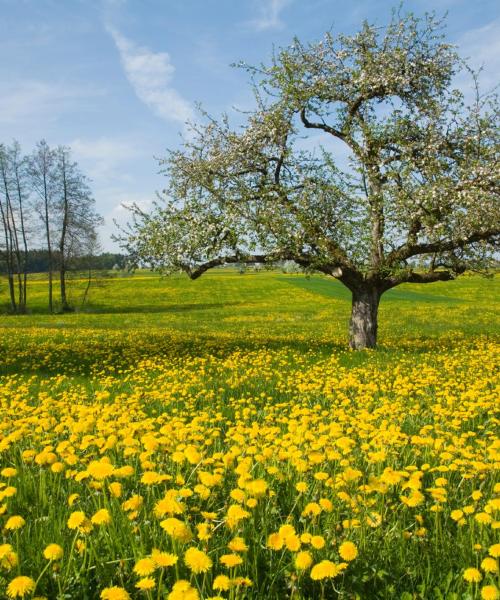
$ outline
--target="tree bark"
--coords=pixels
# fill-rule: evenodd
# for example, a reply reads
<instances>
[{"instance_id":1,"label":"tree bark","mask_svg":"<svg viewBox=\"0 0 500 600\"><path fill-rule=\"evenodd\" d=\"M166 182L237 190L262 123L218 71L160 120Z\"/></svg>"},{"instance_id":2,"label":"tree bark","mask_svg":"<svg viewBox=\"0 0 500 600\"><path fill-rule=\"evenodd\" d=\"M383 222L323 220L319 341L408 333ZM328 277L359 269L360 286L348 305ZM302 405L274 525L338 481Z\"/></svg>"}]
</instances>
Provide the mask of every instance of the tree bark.
<instances>
[{"instance_id":1,"label":"tree bark","mask_svg":"<svg viewBox=\"0 0 500 600\"><path fill-rule=\"evenodd\" d=\"M378 309L381 295L381 291L375 287L359 287L352 290L352 308L349 331L350 338L349 343L351 349L358 350L366 348L375 348L377 340L378 316Z\"/></svg>"},{"instance_id":2,"label":"tree bark","mask_svg":"<svg viewBox=\"0 0 500 600\"><path fill-rule=\"evenodd\" d=\"M48 259L48 296L49 312L53 314L53 259L51 242L49 212L49 203L45 173L44 175L44 181L45 193L44 206L45 212L44 216L45 220L45 231L47 243Z\"/></svg>"}]
</instances>

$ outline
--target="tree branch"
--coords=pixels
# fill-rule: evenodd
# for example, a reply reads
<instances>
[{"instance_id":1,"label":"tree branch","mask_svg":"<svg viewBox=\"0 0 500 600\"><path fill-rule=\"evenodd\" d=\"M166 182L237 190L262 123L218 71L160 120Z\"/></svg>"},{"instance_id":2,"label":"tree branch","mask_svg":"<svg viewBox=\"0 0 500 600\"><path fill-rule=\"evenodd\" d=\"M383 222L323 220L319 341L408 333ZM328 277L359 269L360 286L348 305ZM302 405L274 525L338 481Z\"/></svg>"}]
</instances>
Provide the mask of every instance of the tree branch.
<instances>
[{"instance_id":1,"label":"tree branch","mask_svg":"<svg viewBox=\"0 0 500 600\"><path fill-rule=\"evenodd\" d=\"M361 149L359 146L352 138L341 131L324 123L316 123L309 121L306 115L305 108L300 111L300 117L303 124L306 128L310 128L319 129L334 136L343 141L358 155L361 153Z\"/></svg>"},{"instance_id":2,"label":"tree branch","mask_svg":"<svg viewBox=\"0 0 500 600\"><path fill-rule=\"evenodd\" d=\"M346 276L350 284L353 279L354 271L337 264L327 264L323 265L315 264L315 258L304 254L298 254L287 251L274 254L268 254L246 255L237 253L233 255L217 257L195 267L185 265L181 265L182 270L186 272L190 279L194 280L198 278L207 271L213 268L224 265L241 263L248 264L262 264L276 262L282 260L292 260L304 268L312 267L315 270L344 281Z\"/></svg>"},{"instance_id":3,"label":"tree branch","mask_svg":"<svg viewBox=\"0 0 500 600\"><path fill-rule=\"evenodd\" d=\"M406 243L390 253L387 257L387 265L390 266L414 256L425 254L452 251L458 249L462 249L467 246L479 241L490 240L500 235L500 229L496 228L480 232L476 232L468 237L455 240L439 240L435 242L416 244Z\"/></svg>"},{"instance_id":4,"label":"tree branch","mask_svg":"<svg viewBox=\"0 0 500 600\"><path fill-rule=\"evenodd\" d=\"M421 283L419 284L431 283L439 281L449 281L454 279L455 275L449 271L433 271L425 273L416 273L412 271L411 272L391 277L384 280L384 292L403 283Z\"/></svg>"}]
</instances>

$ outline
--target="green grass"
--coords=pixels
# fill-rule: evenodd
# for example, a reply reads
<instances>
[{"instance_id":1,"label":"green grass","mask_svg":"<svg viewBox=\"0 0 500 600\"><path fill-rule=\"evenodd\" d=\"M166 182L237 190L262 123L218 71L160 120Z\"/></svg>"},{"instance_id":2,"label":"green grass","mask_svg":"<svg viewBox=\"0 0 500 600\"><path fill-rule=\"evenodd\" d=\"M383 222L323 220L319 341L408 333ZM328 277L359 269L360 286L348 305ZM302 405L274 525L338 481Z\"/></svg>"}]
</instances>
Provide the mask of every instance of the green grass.
<instances>
[{"instance_id":1,"label":"green grass","mask_svg":"<svg viewBox=\"0 0 500 600\"><path fill-rule=\"evenodd\" d=\"M0 457L0 467L14 466L20 471L14 484L19 487L0 523L13 514L25 515L27 524L19 534L20 573L37 578L44 568L43 547L52 541L62 544L68 557L74 533L65 526L71 509L66 504L71 491L82 494L77 507L90 515L109 499L72 475L51 473L50 466L23 462L22 451L38 451L71 438L78 458L77 471L102 454L100 446L111 432L119 438L129 425L138 440L175 420L190 442L202 448L216 423L219 434L206 452L227 452L235 443L235 428L241 429L243 451L254 443L273 448L268 463L284 476L276 480L256 461L253 476L266 478L277 496L264 498L241 533L252 547L245 568L255 584L238 599L285 598L292 580L290 564L266 547L266 538L291 516L297 528L326 536L329 546L314 559L323 559L345 537L357 540L361 558L349 568L346 580L321 585L304 575L295 599L335 598L441 600L479 599L479 589L463 582L462 569L476 565L493 541L494 529L478 526L472 518L458 531L448 512L469 503L472 490L481 488L485 501L493 497L494 475L485 447L492 442L498 422L494 414L495 344L500 325L498 306L499 279L465 277L454 282L425 285L404 285L384 295L380 307L379 350L352 352L346 347L351 295L338 282L319 276L287 275L277 272L245 273L213 270L194 282L181 275L164 278L142 271L132 276L96 279L86 305L80 306L86 281L70 280L69 293L76 312L48 315L46 282L41 275L29 283L30 315L0 315L0 443L4 432L23 432ZM417 509L406 508L400 501L404 488L373 495L373 508L385 518L381 528L342 531L339 522L360 515L336 499L336 488L326 490L311 475L317 469L336 476L344 466L333 458L305 472L296 472L289 459L275 456L290 445L271 446L299 426L303 429L295 441L305 460L314 448L315 438L333 429L328 444L336 445L335 425L341 423L356 445L349 461L362 471L365 483L388 467L407 470L429 462L424 488L433 488L440 474L442 446L460 453L462 439L470 464L449 475L449 499L443 513L433 513L430 493ZM133 593L135 579L130 566L156 546L169 544L152 510L164 489L141 485L140 475L151 468L123 455L121 444L106 453L117 466L131 461L137 475L124 482L124 495L144 494L147 518L139 519L134 533L115 499L109 532L97 528L88 538L94 554L74 561L66 576L42 578L38 592L62 600L59 585L74 599L96 599L104 586L121 584ZM189 464L184 471L170 462L169 436L153 458L155 470L191 477L195 470ZM226 481L207 503L222 516L227 508L229 491L238 485L234 471L222 469ZM335 510L313 521L301 517L302 504L326 495L334 500ZM222 554L231 534L220 526L210 549L212 557ZM304 477L310 484L307 500L297 499L295 484ZM366 455L372 451L388 451L382 463L371 462ZM97 420L74 436L72 428L88 418ZM6 282L0 281L0 305L7 309ZM419 538L417 512L422 514L427 533ZM0 576L0 597L12 575ZM430 434L440 441L435 446L418 438ZM16 535L3 531L4 541L16 541ZM86 446L86 432L96 439L92 447ZM256 438L259 428L269 430L264 439ZM196 508L189 517L194 524L200 518ZM472 544L481 542L482 554L473 551ZM342 587L342 595L336 596L333 585ZM485 460L484 472L473 470Z\"/></svg>"}]
</instances>

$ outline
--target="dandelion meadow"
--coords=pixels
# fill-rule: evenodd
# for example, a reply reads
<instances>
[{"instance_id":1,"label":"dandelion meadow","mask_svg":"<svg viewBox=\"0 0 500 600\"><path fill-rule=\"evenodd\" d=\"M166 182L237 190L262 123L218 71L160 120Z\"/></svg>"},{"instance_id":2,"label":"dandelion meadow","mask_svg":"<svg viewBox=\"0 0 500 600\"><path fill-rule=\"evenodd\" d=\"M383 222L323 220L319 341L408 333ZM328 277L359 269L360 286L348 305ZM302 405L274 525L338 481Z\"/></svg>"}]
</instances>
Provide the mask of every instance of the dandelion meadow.
<instances>
[{"instance_id":1,"label":"dandelion meadow","mask_svg":"<svg viewBox=\"0 0 500 600\"><path fill-rule=\"evenodd\" d=\"M48 315L45 311L45 281L34 279L29 286L34 310L29 316L1 316L0 443L0 598L196 600L200 599L315 598L486 599L498 599L499 521L500 502L498 416L498 281L466 276L457 282L426 286L405 284L382 298L378 350L348 351L345 336L350 307L349 296L339 283L323 277L219 270L193 282L184 277L159 278L146 273L97 281L80 312ZM86 282L70 281L69 294L76 306Z\"/></svg>"}]
</instances>

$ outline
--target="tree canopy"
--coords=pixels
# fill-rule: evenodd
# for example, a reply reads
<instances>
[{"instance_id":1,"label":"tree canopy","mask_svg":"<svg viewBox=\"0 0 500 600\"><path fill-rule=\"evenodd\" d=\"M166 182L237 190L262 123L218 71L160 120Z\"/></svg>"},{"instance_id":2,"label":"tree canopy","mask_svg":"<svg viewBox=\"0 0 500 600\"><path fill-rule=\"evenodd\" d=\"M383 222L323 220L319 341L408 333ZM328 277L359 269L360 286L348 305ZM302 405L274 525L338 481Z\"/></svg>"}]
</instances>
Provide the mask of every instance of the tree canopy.
<instances>
[{"instance_id":1,"label":"tree canopy","mask_svg":"<svg viewBox=\"0 0 500 600\"><path fill-rule=\"evenodd\" d=\"M166 272L182 270L194 279L213 267L230 263L293 260L303 267L335 277L352 291L351 347L360 348L376 344L378 303L383 292L404 282L425 283L452 279L467 269L486 269L493 264L500 234L498 100L495 94L481 95L477 88L470 102L453 83L461 72L477 79L444 37L442 21L429 14L422 18L395 12L385 28L365 23L355 36L326 34L320 42L305 44L296 39L290 46L276 52L270 64L257 67L242 65L250 73L257 106L242 126L233 127L225 114L219 120L204 114L203 123L192 124L181 148L171 151L161 163L169 182L162 201L150 215L135 209L133 222L124 242L132 256Z\"/></svg>"}]
</instances>

